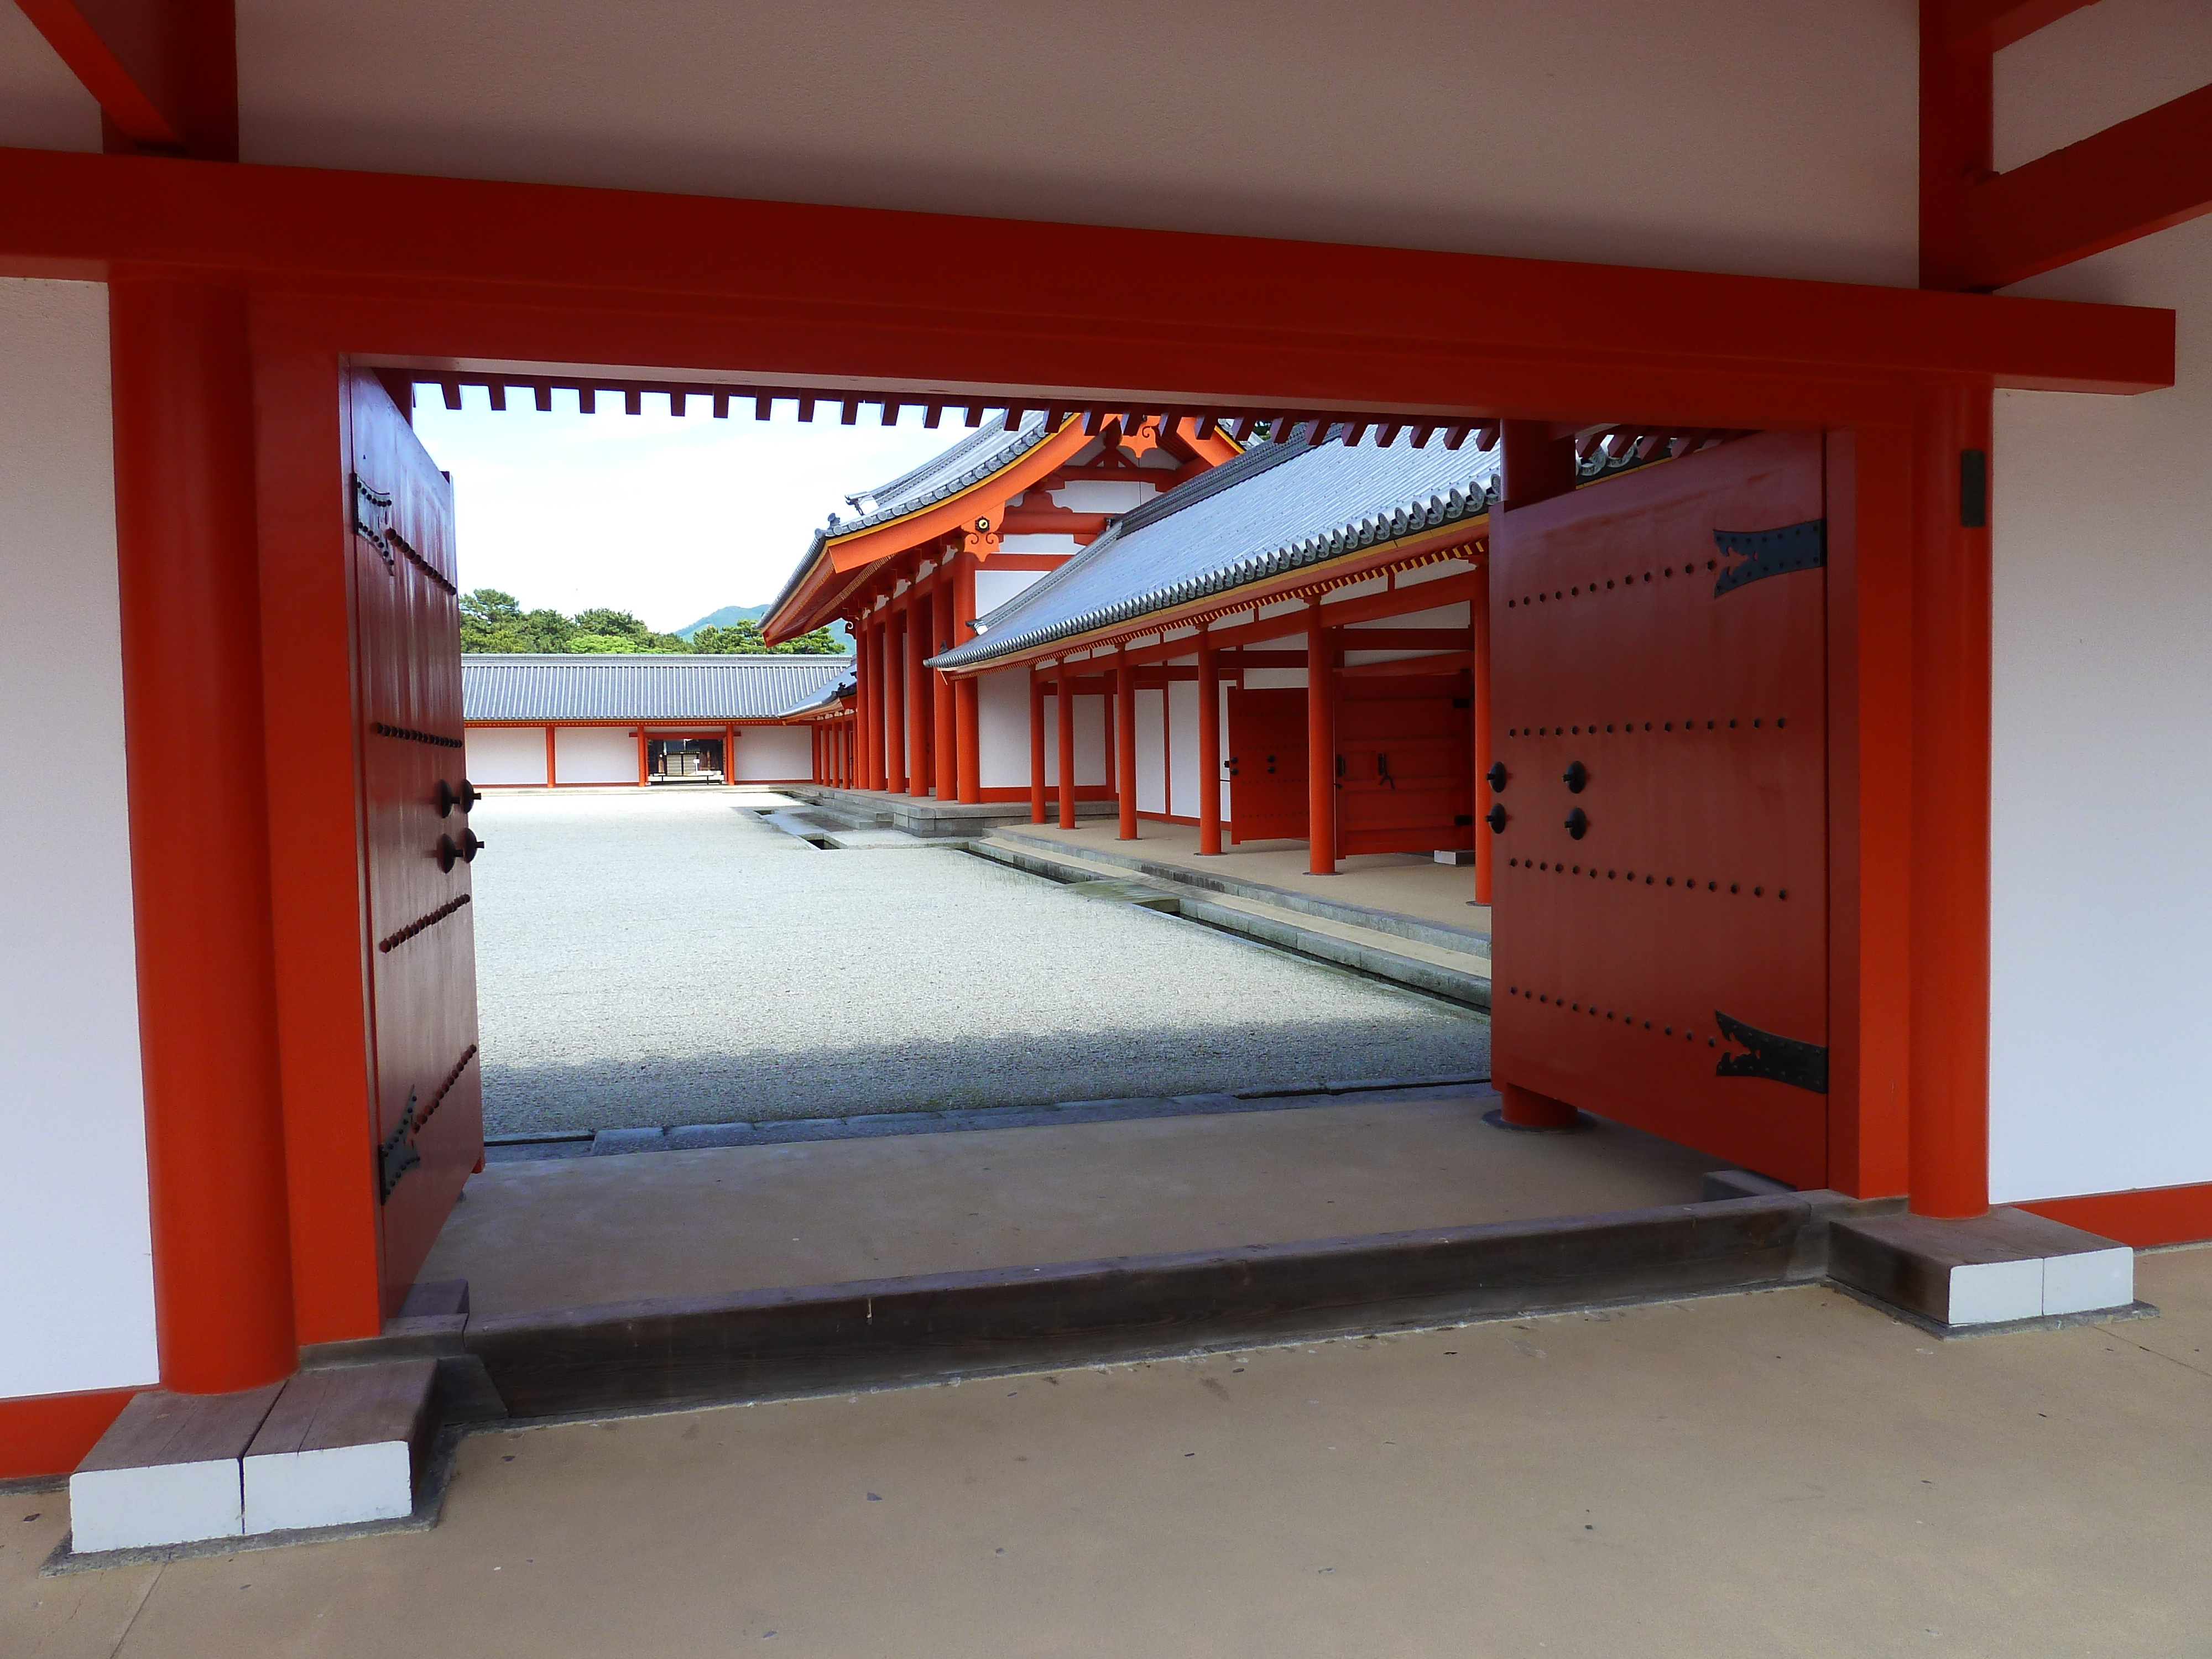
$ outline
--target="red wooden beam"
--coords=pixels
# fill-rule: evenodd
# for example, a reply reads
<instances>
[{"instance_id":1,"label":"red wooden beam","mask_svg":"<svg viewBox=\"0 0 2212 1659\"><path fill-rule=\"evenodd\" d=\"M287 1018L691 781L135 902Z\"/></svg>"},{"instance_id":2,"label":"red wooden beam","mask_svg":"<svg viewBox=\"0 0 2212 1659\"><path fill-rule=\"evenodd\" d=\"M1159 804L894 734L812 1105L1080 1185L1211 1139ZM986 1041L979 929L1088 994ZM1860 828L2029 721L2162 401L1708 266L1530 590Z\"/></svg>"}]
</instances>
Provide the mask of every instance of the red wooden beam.
<instances>
[{"instance_id":1,"label":"red wooden beam","mask_svg":"<svg viewBox=\"0 0 2212 1659\"><path fill-rule=\"evenodd\" d=\"M16 0L20 8L100 106L106 120L110 150L143 149L234 162L238 157L238 128L234 0Z\"/></svg>"},{"instance_id":2,"label":"red wooden beam","mask_svg":"<svg viewBox=\"0 0 2212 1659\"><path fill-rule=\"evenodd\" d=\"M1926 0L1925 10L1938 43L1946 46L1977 46L1990 52L2003 48L2092 3L2095 0Z\"/></svg>"},{"instance_id":3,"label":"red wooden beam","mask_svg":"<svg viewBox=\"0 0 2212 1659\"><path fill-rule=\"evenodd\" d=\"M1964 209L1964 287L1993 289L2212 212L2212 87L2205 87L1973 186L1966 193Z\"/></svg>"},{"instance_id":4,"label":"red wooden beam","mask_svg":"<svg viewBox=\"0 0 2212 1659\"><path fill-rule=\"evenodd\" d=\"M248 274L260 289L343 301L357 351L428 355L449 340L476 358L665 362L685 368L874 375L879 382L1072 386L1103 397L1117 386L1183 384L1193 405L1366 406L1735 426L1843 416L1841 385L1891 377L1963 376L2021 388L2137 392L2172 383L2172 319L2167 312L1707 273L462 179L0 149L0 274L104 278L118 263ZM1084 281L975 290L977 260L1086 273ZM438 224L436 237L365 234L365 228ZM1389 306L1346 307L1352 292L1390 294ZM859 243L877 256L854 261L830 251ZM1197 280L1160 284L1159 269L1191 273Z\"/></svg>"}]
</instances>

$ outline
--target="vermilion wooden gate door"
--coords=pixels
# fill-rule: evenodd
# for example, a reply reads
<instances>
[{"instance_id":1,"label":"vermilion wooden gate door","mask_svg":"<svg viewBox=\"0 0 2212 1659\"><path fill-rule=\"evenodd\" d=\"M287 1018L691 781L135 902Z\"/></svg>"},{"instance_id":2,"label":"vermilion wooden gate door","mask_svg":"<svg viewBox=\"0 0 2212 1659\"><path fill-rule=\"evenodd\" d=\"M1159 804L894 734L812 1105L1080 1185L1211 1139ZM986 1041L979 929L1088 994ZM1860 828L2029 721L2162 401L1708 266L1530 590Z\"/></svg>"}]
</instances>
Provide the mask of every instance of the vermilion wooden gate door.
<instances>
[{"instance_id":1,"label":"vermilion wooden gate door","mask_svg":"<svg viewBox=\"0 0 2212 1659\"><path fill-rule=\"evenodd\" d=\"M1417 853L1470 848L1473 845L1472 678L1465 672L1451 675L1364 674L1350 671L1340 677L1334 727L1338 757L1337 854Z\"/></svg>"},{"instance_id":2,"label":"vermilion wooden gate door","mask_svg":"<svg viewBox=\"0 0 2212 1659\"><path fill-rule=\"evenodd\" d=\"M1818 435L1773 433L1734 442L1502 514L1493 535L1493 738L1504 784L1484 802L1504 809L1495 848L1493 1074L1498 1079L1633 1124L1804 1187L1826 1181L1827 1004L1824 481Z\"/></svg>"},{"instance_id":3,"label":"vermilion wooden gate door","mask_svg":"<svg viewBox=\"0 0 2212 1659\"><path fill-rule=\"evenodd\" d=\"M1297 689L1250 689L1231 686L1226 693L1228 749L1226 765L1231 781L1231 833L1232 843L1257 840L1303 837L1308 833L1306 691Z\"/></svg>"},{"instance_id":4,"label":"vermilion wooden gate door","mask_svg":"<svg viewBox=\"0 0 2212 1659\"><path fill-rule=\"evenodd\" d=\"M381 1278L387 1316L403 1298L483 1149L470 870L477 843L467 821L474 795L465 777L452 489L375 378L356 371L346 380L360 728L377 1115L370 1166L380 1203Z\"/></svg>"}]
</instances>

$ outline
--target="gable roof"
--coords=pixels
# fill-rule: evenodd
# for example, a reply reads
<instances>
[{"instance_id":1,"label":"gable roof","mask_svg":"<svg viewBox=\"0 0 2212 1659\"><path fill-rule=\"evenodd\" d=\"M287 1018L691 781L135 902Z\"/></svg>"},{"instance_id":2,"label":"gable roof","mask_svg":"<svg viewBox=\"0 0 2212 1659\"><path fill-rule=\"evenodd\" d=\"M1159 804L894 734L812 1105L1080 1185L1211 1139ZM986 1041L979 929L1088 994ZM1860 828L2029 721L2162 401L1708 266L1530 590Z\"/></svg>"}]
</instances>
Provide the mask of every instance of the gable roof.
<instances>
[{"instance_id":1,"label":"gable roof","mask_svg":"<svg viewBox=\"0 0 2212 1659\"><path fill-rule=\"evenodd\" d=\"M1146 615L1430 529L1486 515L1498 493L1502 454L1433 444L1417 448L1410 428L1391 443L1346 447L1340 426L1318 445L1300 441L1261 445L1133 511L1081 553L982 619L979 636L929 660L937 667L968 667Z\"/></svg>"},{"instance_id":2,"label":"gable roof","mask_svg":"<svg viewBox=\"0 0 2212 1659\"><path fill-rule=\"evenodd\" d=\"M1040 411L1025 418L1016 430L1006 431L1002 419L987 422L945 450L885 484L844 496L846 502L858 508L864 502L873 502L854 520L842 520L817 534L818 539L845 536L890 520L951 496L988 476L1047 437L1046 416Z\"/></svg>"},{"instance_id":3,"label":"gable roof","mask_svg":"<svg viewBox=\"0 0 2212 1659\"><path fill-rule=\"evenodd\" d=\"M618 654L538 655L519 654L465 654L461 660L464 722L616 720L697 721L774 719L851 673L854 661L849 656Z\"/></svg>"},{"instance_id":4,"label":"gable roof","mask_svg":"<svg viewBox=\"0 0 2212 1659\"><path fill-rule=\"evenodd\" d=\"M858 690L857 674L848 672L841 678L832 679L809 696L779 711L781 715L787 718L800 716L835 708L838 704L856 697Z\"/></svg>"}]
</instances>

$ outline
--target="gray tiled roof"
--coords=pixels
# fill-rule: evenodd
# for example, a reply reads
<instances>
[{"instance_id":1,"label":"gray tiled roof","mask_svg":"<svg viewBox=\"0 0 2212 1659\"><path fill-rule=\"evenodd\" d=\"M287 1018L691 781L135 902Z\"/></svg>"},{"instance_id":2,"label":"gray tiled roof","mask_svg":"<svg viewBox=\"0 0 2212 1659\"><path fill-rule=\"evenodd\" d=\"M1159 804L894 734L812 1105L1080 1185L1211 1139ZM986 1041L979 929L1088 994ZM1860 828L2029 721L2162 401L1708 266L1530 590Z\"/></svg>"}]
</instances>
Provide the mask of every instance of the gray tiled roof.
<instances>
[{"instance_id":1,"label":"gray tiled roof","mask_svg":"<svg viewBox=\"0 0 2212 1659\"><path fill-rule=\"evenodd\" d=\"M998 471L1048 437L1046 414L1036 412L1026 416L1015 432L1005 430L1003 416L987 419L983 425L921 465L881 486L845 497L849 504L872 498L877 504L872 510L814 532L809 548L765 614L773 617L791 598L831 538L846 536L898 519L951 498Z\"/></svg>"},{"instance_id":2,"label":"gray tiled roof","mask_svg":"<svg viewBox=\"0 0 2212 1659\"><path fill-rule=\"evenodd\" d=\"M984 618L981 635L931 661L949 667L969 666L1218 593L1486 512L1498 489L1501 455L1467 446L1455 452L1437 442L1416 449L1410 428L1387 447L1369 441L1347 448L1338 432L1321 443L1262 444L1128 514L1091 546Z\"/></svg>"},{"instance_id":3,"label":"gray tiled roof","mask_svg":"<svg viewBox=\"0 0 2212 1659\"><path fill-rule=\"evenodd\" d=\"M462 659L463 710L465 721L629 720L682 721L773 719L848 675L854 665L849 656L620 654L467 654Z\"/></svg>"},{"instance_id":4,"label":"gray tiled roof","mask_svg":"<svg viewBox=\"0 0 2212 1659\"><path fill-rule=\"evenodd\" d=\"M780 715L789 717L810 714L831 708L840 701L857 696L857 678L855 675L848 674L827 684L811 696L779 711Z\"/></svg>"}]
</instances>

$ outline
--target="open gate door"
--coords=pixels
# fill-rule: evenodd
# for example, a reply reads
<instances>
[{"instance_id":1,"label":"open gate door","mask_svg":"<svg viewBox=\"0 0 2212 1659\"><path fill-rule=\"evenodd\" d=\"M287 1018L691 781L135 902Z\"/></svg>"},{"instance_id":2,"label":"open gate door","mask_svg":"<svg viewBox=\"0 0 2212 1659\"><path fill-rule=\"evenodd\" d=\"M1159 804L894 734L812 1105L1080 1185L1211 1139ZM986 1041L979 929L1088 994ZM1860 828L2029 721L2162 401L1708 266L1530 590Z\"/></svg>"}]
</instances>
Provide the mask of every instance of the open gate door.
<instances>
[{"instance_id":1,"label":"open gate door","mask_svg":"<svg viewBox=\"0 0 2212 1659\"><path fill-rule=\"evenodd\" d=\"M1483 792L1495 831L1493 1073L1499 1079L1667 1136L1804 1188L1826 1182L1827 1006L1824 481L1818 435L1775 433L1733 442L1501 514L1493 538L1493 740L1502 771Z\"/></svg>"},{"instance_id":2,"label":"open gate door","mask_svg":"<svg viewBox=\"0 0 2212 1659\"><path fill-rule=\"evenodd\" d=\"M357 752L362 758L376 1115L370 1165L380 1198L380 1276L386 1316L397 1311L468 1176L479 1165L483 1146L470 864L478 845L466 819L475 797L465 777L452 489L376 378L356 371L345 382L357 645Z\"/></svg>"}]
</instances>

